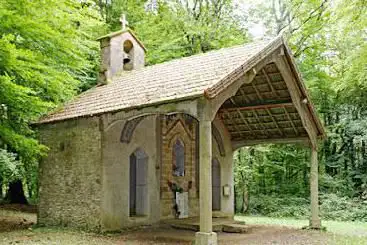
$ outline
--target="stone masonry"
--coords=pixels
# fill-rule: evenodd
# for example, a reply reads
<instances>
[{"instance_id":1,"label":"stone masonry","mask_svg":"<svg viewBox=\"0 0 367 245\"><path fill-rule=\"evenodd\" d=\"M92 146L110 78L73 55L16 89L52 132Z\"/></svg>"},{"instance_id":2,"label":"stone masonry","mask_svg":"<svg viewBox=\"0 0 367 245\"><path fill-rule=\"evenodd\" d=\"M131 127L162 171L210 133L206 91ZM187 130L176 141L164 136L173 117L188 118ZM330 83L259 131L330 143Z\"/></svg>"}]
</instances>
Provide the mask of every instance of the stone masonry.
<instances>
[{"instance_id":1,"label":"stone masonry","mask_svg":"<svg viewBox=\"0 0 367 245\"><path fill-rule=\"evenodd\" d=\"M49 147L48 156L40 163L39 188L38 224L43 225L71 226L91 230L98 230L100 225L101 183L101 134L99 130L99 123L98 118L88 118L43 125L40 131L41 142Z\"/></svg>"},{"instance_id":2,"label":"stone masonry","mask_svg":"<svg viewBox=\"0 0 367 245\"><path fill-rule=\"evenodd\" d=\"M174 204L174 193L169 186L174 183L183 189L184 192L188 192L189 196L189 216L198 216L198 206L197 177L197 148L196 141L198 133L198 123L196 119L186 114L176 114L162 117L162 155L161 178L161 218L171 218L175 217ZM172 171L173 157L173 146L177 139L179 139L183 142L185 149L185 176L174 176Z\"/></svg>"}]
</instances>

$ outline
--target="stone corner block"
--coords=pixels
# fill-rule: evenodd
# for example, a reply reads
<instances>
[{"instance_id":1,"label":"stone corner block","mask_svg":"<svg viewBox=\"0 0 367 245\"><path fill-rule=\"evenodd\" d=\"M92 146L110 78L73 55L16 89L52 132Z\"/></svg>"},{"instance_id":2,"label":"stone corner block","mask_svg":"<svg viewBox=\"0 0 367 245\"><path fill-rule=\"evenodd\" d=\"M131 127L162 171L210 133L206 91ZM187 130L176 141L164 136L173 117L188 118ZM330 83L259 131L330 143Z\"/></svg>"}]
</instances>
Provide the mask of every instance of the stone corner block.
<instances>
[{"instance_id":1,"label":"stone corner block","mask_svg":"<svg viewBox=\"0 0 367 245\"><path fill-rule=\"evenodd\" d=\"M217 245L217 234L214 232L209 232L211 233L205 232L196 232L195 237L195 245Z\"/></svg>"},{"instance_id":2,"label":"stone corner block","mask_svg":"<svg viewBox=\"0 0 367 245\"><path fill-rule=\"evenodd\" d=\"M312 229L321 229L322 225L321 227L321 219L319 218L317 219L310 219L309 222L309 227Z\"/></svg>"}]
</instances>

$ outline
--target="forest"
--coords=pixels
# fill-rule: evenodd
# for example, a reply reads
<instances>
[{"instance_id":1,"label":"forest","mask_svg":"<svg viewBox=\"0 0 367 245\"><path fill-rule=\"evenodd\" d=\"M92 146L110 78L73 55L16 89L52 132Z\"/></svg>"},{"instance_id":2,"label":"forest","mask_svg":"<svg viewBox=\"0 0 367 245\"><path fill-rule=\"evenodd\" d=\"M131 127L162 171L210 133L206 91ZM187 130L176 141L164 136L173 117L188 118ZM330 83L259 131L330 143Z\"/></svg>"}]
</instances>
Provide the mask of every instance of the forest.
<instances>
[{"instance_id":1,"label":"forest","mask_svg":"<svg viewBox=\"0 0 367 245\"><path fill-rule=\"evenodd\" d=\"M37 203L37 177L39 160L46 155L48 149L37 140L37 130L32 126L39 118L86 90L96 85L100 62L98 37L121 28L119 20L122 12L126 14L130 27L144 43L147 49L147 66L177 58L249 42L261 38L272 38L283 32L287 38L318 113L327 131L327 138L319 144L319 172L321 216L326 219L367 221L367 14L367 0L271 0L267 1L243 0L37 0L0 0L0 198L1 202ZM235 179L235 207L237 212L255 215L304 218L309 216L309 174L310 154L309 149L301 145L261 145L239 149L234 155Z\"/></svg>"}]
</instances>

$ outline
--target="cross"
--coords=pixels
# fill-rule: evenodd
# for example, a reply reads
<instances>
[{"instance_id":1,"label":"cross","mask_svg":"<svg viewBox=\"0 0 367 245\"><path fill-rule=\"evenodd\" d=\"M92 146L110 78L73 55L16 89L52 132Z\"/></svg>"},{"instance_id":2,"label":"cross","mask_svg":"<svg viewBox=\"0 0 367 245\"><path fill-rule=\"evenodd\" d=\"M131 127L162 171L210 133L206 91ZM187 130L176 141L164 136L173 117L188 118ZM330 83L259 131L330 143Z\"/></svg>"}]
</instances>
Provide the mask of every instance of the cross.
<instances>
[{"instance_id":1,"label":"cross","mask_svg":"<svg viewBox=\"0 0 367 245\"><path fill-rule=\"evenodd\" d=\"M125 14L122 14L119 20L120 20L120 21L122 25L122 30L125 30L127 25L129 24L127 20L126 21L126 17Z\"/></svg>"}]
</instances>

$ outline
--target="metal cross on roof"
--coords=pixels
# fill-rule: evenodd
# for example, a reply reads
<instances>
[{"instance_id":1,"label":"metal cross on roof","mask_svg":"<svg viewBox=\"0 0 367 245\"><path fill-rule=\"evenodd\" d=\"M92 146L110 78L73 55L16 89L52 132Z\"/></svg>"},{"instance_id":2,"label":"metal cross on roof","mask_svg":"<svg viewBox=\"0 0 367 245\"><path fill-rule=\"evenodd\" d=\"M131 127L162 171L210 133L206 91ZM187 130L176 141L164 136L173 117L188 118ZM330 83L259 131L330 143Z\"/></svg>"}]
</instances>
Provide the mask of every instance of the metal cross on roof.
<instances>
[{"instance_id":1,"label":"metal cross on roof","mask_svg":"<svg viewBox=\"0 0 367 245\"><path fill-rule=\"evenodd\" d=\"M120 20L120 21L122 25L122 30L125 30L129 23L128 22L126 19L126 15L124 14L122 14L119 20Z\"/></svg>"}]
</instances>

